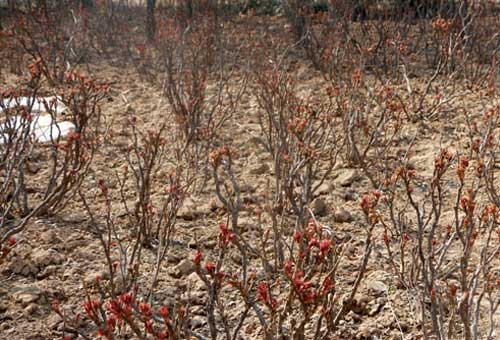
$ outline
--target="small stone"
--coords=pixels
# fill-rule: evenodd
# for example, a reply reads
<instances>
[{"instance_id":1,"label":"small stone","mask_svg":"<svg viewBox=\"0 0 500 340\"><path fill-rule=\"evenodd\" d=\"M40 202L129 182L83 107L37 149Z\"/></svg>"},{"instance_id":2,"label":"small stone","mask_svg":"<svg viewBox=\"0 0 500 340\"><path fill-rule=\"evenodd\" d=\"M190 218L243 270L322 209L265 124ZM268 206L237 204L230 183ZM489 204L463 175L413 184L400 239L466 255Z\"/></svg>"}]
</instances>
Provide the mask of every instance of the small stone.
<instances>
[{"instance_id":1,"label":"small stone","mask_svg":"<svg viewBox=\"0 0 500 340\"><path fill-rule=\"evenodd\" d=\"M39 271L38 267L34 266L31 262L27 261L26 261L19 275L28 276L36 275Z\"/></svg>"},{"instance_id":2,"label":"small stone","mask_svg":"<svg viewBox=\"0 0 500 340\"><path fill-rule=\"evenodd\" d=\"M34 252L33 259L34 264L39 268L43 269L44 268L49 265L57 265L61 263L62 263L62 258L60 254L53 250L38 250Z\"/></svg>"},{"instance_id":3,"label":"small stone","mask_svg":"<svg viewBox=\"0 0 500 340\"><path fill-rule=\"evenodd\" d=\"M383 295L386 291L386 286L383 282L379 281L371 281L367 283L367 286L370 292L377 297Z\"/></svg>"},{"instance_id":4,"label":"small stone","mask_svg":"<svg viewBox=\"0 0 500 340\"><path fill-rule=\"evenodd\" d=\"M41 168L40 167L40 166L36 164L30 163L28 166L28 170L31 174L35 174L39 172Z\"/></svg>"},{"instance_id":5,"label":"small stone","mask_svg":"<svg viewBox=\"0 0 500 340\"><path fill-rule=\"evenodd\" d=\"M345 187L351 186L353 182L359 179L359 177L358 172L354 169L341 169L340 172L335 180L335 184Z\"/></svg>"},{"instance_id":6,"label":"small stone","mask_svg":"<svg viewBox=\"0 0 500 340\"><path fill-rule=\"evenodd\" d=\"M16 274L20 274L22 271L25 265L23 259L19 257L17 257L13 259L10 266L10 270L14 273Z\"/></svg>"},{"instance_id":7,"label":"small stone","mask_svg":"<svg viewBox=\"0 0 500 340\"><path fill-rule=\"evenodd\" d=\"M355 298L352 302L351 310L357 314L361 315L365 313L367 305L368 305L368 299L366 296L363 296L359 297L355 297Z\"/></svg>"},{"instance_id":8,"label":"small stone","mask_svg":"<svg viewBox=\"0 0 500 340\"><path fill-rule=\"evenodd\" d=\"M230 256L231 260L235 263L239 265L242 265L243 261L243 258L241 254L237 253L232 253Z\"/></svg>"},{"instance_id":9,"label":"small stone","mask_svg":"<svg viewBox=\"0 0 500 340\"><path fill-rule=\"evenodd\" d=\"M341 209L337 209L334 213L334 218L335 222L340 223L348 223L353 221L353 218L350 212L343 208L339 208Z\"/></svg>"},{"instance_id":10,"label":"small stone","mask_svg":"<svg viewBox=\"0 0 500 340\"><path fill-rule=\"evenodd\" d=\"M15 301L20 303L24 306L26 306L30 304L35 302L40 299L42 292L39 288L30 286L28 286L20 289L12 295Z\"/></svg>"},{"instance_id":11,"label":"small stone","mask_svg":"<svg viewBox=\"0 0 500 340\"><path fill-rule=\"evenodd\" d=\"M321 198L318 198L314 200L312 204L314 214L319 217L324 216L327 214L327 205L325 200Z\"/></svg>"},{"instance_id":12,"label":"small stone","mask_svg":"<svg viewBox=\"0 0 500 340\"><path fill-rule=\"evenodd\" d=\"M55 314L54 314L47 318L45 323L50 330L55 330L62 321L61 317L59 315Z\"/></svg>"},{"instance_id":13,"label":"small stone","mask_svg":"<svg viewBox=\"0 0 500 340\"><path fill-rule=\"evenodd\" d=\"M169 274L173 277L175 278L179 278L183 276L186 276L190 274L195 271L195 266L191 259L183 259L179 264L172 268L172 269Z\"/></svg>"},{"instance_id":14,"label":"small stone","mask_svg":"<svg viewBox=\"0 0 500 340\"><path fill-rule=\"evenodd\" d=\"M200 290L204 290L205 288L205 284L195 271L189 275L187 276L186 280L191 288L191 289L199 291Z\"/></svg>"},{"instance_id":15,"label":"small stone","mask_svg":"<svg viewBox=\"0 0 500 340\"><path fill-rule=\"evenodd\" d=\"M187 198L183 203L181 207L178 212L178 217L182 218L186 220L193 220L195 217L194 211L195 207L194 201L190 198Z\"/></svg>"}]
</instances>

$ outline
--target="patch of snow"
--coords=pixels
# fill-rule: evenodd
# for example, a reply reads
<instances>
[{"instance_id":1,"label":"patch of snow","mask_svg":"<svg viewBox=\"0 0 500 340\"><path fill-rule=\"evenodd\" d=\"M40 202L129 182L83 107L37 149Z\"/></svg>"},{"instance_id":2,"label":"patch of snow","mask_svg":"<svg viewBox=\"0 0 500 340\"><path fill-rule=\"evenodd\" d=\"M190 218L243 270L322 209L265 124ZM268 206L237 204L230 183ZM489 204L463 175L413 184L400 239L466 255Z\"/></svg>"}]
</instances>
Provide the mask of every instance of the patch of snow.
<instances>
[{"instance_id":1,"label":"patch of snow","mask_svg":"<svg viewBox=\"0 0 500 340\"><path fill-rule=\"evenodd\" d=\"M57 140L60 137L65 137L76 128L73 123L66 121L56 122L45 126L36 124L32 127L34 136L34 140L41 143L49 142Z\"/></svg>"},{"instance_id":2,"label":"patch of snow","mask_svg":"<svg viewBox=\"0 0 500 340\"><path fill-rule=\"evenodd\" d=\"M32 113L40 112L38 113L47 112L47 106L53 114L64 114L66 110L66 107L58 96L53 96L51 97L24 97L4 99L3 101L3 105L0 105L0 114L5 109L10 109L14 108L18 106L24 106L29 107L32 105Z\"/></svg>"},{"instance_id":3,"label":"patch of snow","mask_svg":"<svg viewBox=\"0 0 500 340\"><path fill-rule=\"evenodd\" d=\"M3 99L3 105L0 105L0 114L5 109L14 108L18 106L25 106L29 107L33 104L31 112L32 120L30 123L30 134L35 142L44 143L54 141L66 136L75 129L75 125L68 121L57 121L55 117L65 112L66 108L61 102L59 97L43 97L37 98L22 97L14 99ZM7 122L0 123L0 144L4 144L9 137L9 134L5 132L6 130L21 133L27 128L27 121L19 116L11 117ZM50 114L46 112L49 107Z\"/></svg>"}]
</instances>

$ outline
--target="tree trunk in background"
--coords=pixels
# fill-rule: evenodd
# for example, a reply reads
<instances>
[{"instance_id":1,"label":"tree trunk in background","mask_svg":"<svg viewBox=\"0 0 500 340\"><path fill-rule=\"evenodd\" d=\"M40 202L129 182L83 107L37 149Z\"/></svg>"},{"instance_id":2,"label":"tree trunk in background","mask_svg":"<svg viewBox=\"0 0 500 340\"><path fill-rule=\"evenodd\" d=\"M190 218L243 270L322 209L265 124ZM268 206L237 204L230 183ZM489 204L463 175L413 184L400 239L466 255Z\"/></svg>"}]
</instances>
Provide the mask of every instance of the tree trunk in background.
<instances>
[{"instance_id":1,"label":"tree trunk in background","mask_svg":"<svg viewBox=\"0 0 500 340\"><path fill-rule=\"evenodd\" d=\"M149 40L150 41L155 40L154 39L156 32L155 10L156 0L147 0L147 13L146 26L147 36Z\"/></svg>"},{"instance_id":2,"label":"tree trunk in background","mask_svg":"<svg viewBox=\"0 0 500 340\"><path fill-rule=\"evenodd\" d=\"M329 19L332 23L340 19L345 17L346 15L350 16L352 9L355 5L355 1L351 0L328 0L328 9Z\"/></svg>"},{"instance_id":3,"label":"tree trunk in background","mask_svg":"<svg viewBox=\"0 0 500 340\"><path fill-rule=\"evenodd\" d=\"M283 3L284 11L285 15L288 19L293 28L294 28L297 39L301 39L306 31L304 14L302 13L302 9L307 5L312 5L312 0L284 0Z\"/></svg>"},{"instance_id":4,"label":"tree trunk in background","mask_svg":"<svg viewBox=\"0 0 500 340\"><path fill-rule=\"evenodd\" d=\"M328 3L328 11L329 19L332 23L333 22L336 20L336 16L334 2L333 0L329 0Z\"/></svg>"},{"instance_id":5,"label":"tree trunk in background","mask_svg":"<svg viewBox=\"0 0 500 340\"><path fill-rule=\"evenodd\" d=\"M186 0L186 14L188 18L192 18L194 14L194 5L192 0Z\"/></svg>"},{"instance_id":6,"label":"tree trunk in background","mask_svg":"<svg viewBox=\"0 0 500 340\"><path fill-rule=\"evenodd\" d=\"M37 0L36 4L36 8L37 10L42 12L45 17L48 18L48 11L47 4L46 0Z\"/></svg>"},{"instance_id":7,"label":"tree trunk in background","mask_svg":"<svg viewBox=\"0 0 500 340\"><path fill-rule=\"evenodd\" d=\"M13 0L8 0L8 7L10 12L13 13L15 8L15 1Z\"/></svg>"},{"instance_id":8,"label":"tree trunk in background","mask_svg":"<svg viewBox=\"0 0 500 340\"><path fill-rule=\"evenodd\" d=\"M93 7L94 5L94 4L93 0L81 0L82 7L86 8Z\"/></svg>"}]
</instances>

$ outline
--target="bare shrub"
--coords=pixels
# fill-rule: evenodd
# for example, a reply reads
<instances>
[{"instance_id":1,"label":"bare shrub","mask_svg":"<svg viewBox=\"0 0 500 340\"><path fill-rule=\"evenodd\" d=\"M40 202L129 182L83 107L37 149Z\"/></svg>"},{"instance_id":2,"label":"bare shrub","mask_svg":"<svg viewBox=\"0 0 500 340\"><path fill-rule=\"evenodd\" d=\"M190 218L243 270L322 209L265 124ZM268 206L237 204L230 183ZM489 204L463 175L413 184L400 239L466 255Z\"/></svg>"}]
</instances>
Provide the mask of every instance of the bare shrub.
<instances>
[{"instance_id":1,"label":"bare shrub","mask_svg":"<svg viewBox=\"0 0 500 340\"><path fill-rule=\"evenodd\" d=\"M4 120L1 139L1 164L3 181L1 192L2 198L1 243L24 228L31 217L54 214L63 209L79 189L87 174L94 155L100 143L101 123L100 104L105 97L109 86L79 73L67 74L64 80L65 87L61 89L60 97L39 100L42 76L40 68L41 61L37 60L30 68L31 78L26 88L3 90L0 99L0 107ZM34 159L44 152L47 156L46 174L41 184L29 174L30 166L35 166ZM63 104L67 111L66 116L74 131L64 139L61 130L61 121L61 111L56 110ZM41 119L48 120L48 124L41 128L43 135L38 137L39 131L34 131ZM47 111L47 117L41 117L40 113L33 110L35 105L42 107ZM20 96L26 98L26 103L19 100Z\"/></svg>"},{"instance_id":2,"label":"bare shrub","mask_svg":"<svg viewBox=\"0 0 500 340\"><path fill-rule=\"evenodd\" d=\"M116 174L119 183L117 192L110 189L104 179L98 179L98 197L92 197L92 201L100 200L104 206L97 208L80 192L81 199L90 218L91 226L100 241L110 280L99 278L86 288L86 298L83 306L86 314L83 320L76 315L64 315L56 302L53 307L64 319L68 326L65 331L86 336L94 332L109 339L118 338L130 332L139 337L152 336L156 339L181 339L193 333L189 328L189 306L178 307L172 306L158 306L155 295L161 270L166 259L176 231L177 214L192 182L189 170L184 167L177 143L167 136L167 124L163 124L157 129L145 131L140 128L136 117L132 117L130 122L132 139L126 166ZM154 270L149 276L140 268L143 262L144 252L153 248L155 256ZM124 222L116 214L115 201L125 210L127 218ZM154 188L162 182L159 191ZM132 188L131 193L125 188Z\"/></svg>"},{"instance_id":3,"label":"bare shrub","mask_svg":"<svg viewBox=\"0 0 500 340\"><path fill-rule=\"evenodd\" d=\"M377 205L365 213L375 216L378 226L384 229L383 238L387 253L387 260L397 280L398 286L416 292L422 321L422 331L425 336L434 336L439 339L450 339L461 337L467 339L492 338L495 327L494 316L500 304L494 272L495 260L500 250L498 242L498 202L489 199L481 187L487 186L491 198L495 197L497 189L492 185L496 170L491 167L493 151L497 146L491 142L492 131L491 127L498 118L498 109L492 109L485 112L483 129L477 131L478 138L472 137L466 155L454 155L445 148L435 157L434 170L431 178L422 177L408 165L409 158L403 158L401 165L386 183ZM488 320L485 328L480 327L482 320ZM455 174L451 173L454 166Z\"/></svg>"}]
</instances>

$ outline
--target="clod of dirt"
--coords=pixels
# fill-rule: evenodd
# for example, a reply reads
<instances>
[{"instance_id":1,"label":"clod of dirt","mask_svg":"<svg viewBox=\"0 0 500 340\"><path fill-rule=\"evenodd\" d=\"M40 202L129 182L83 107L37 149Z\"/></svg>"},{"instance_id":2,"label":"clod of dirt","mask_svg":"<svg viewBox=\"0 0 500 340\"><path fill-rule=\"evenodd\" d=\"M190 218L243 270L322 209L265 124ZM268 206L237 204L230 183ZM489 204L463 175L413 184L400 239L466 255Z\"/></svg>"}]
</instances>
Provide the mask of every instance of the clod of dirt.
<instances>
[{"instance_id":1,"label":"clod of dirt","mask_svg":"<svg viewBox=\"0 0 500 340\"><path fill-rule=\"evenodd\" d=\"M35 286L27 286L23 287L19 287L16 292L14 292L12 296L15 301L22 304L24 306L28 306L28 305L37 301L42 297L43 293L43 291L39 288Z\"/></svg>"},{"instance_id":2,"label":"clod of dirt","mask_svg":"<svg viewBox=\"0 0 500 340\"><path fill-rule=\"evenodd\" d=\"M46 323L47 327L51 330L55 330L62 321L62 320L60 316L56 314L52 314L48 319L47 317Z\"/></svg>"},{"instance_id":3,"label":"clod of dirt","mask_svg":"<svg viewBox=\"0 0 500 340\"><path fill-rule=\"evenodd\" d=\"M9 270L13 273L22 275L23 276L33 276L37 274L38 274L39 270L38 266L35 265L29 258L30 257L19 256L15 256L11 261L9 266Z\"/></svg>"},{"instance_id":4,"label":"clod of dirt","mask_svg":"<svg viewBox=\"0 0 500 340\"><path fill-rule=\"evenodd\" d=\"M367 314L368 310L368 306L369 298L366 296L356 296L352 302L351 306L351 310L358 315L362 315Z\"/></svg>"},{"instance_id":5,"label":"clod of dirt","mask_svg":"<svg viewBox=\"0 0 500 340\"><path fill-rule=\"evenodd\" d=\"M27 165L27 169L31 174L35 174L39 172L41 168L38 164L35 164L31 163Z\"/></svg>"},{"instance_id":6,"label":"clod of dirt","mask_svg":"<svg viewBox=\"0 0 500 340\"><path fill-rule=\"evenodd\" d=\"M312 204L314 214L317 216L321 217L326 215L328 211L328 208L326 202L323 198L318 198L314 200Z\"/></svg>"},{"instance_id":7,"label":"clod of dirt","mask_svg":"<svg viewBox=\"0 0 500 340\"><path fill-rule=\"evenodd\" d=\"M33 259L33 263L41 270L50 265L57 265L62 263L63 262L63 258L57 251L53 250L46 250L40 249L42 250L37 250L34 252Z\"/></svg>"},{"instance_id":8,"label":"clod of dirt","mask_svg":"<svg viewBox=\"0 0 500 340\"><path fill-rule=\"evenodd\" d=\"M353 217L351 213L345 209L343 208L339 208L341 209L337 209L334 213L334 218L335 222L340 223L348 223L353 221Z\"/></svg>"},{"instance_id":9,"label":"clod of dirt","mask_svg":"<svg viewBox=\"0 0 500 340\"><path fill-rule=\"evenodd\" d=\"M181 262L171 269L169 273L172 277L177 278L191 274L195 269L194 263L189 259L185 259L181 261Z\"/></svg>"},{"instance_id":10,"label":"clod of dirt","mask_svg":"<svg viewBox=\"0 0 500 340\"><path fill-rule=\"evenodd\" d=\"M387 288L385 284L384 283L380 281L374 280L375 281L370 281L366 284L368 288L369 291L375 296L380 296L386 293Z\"/></svg>"}]
</instances>

